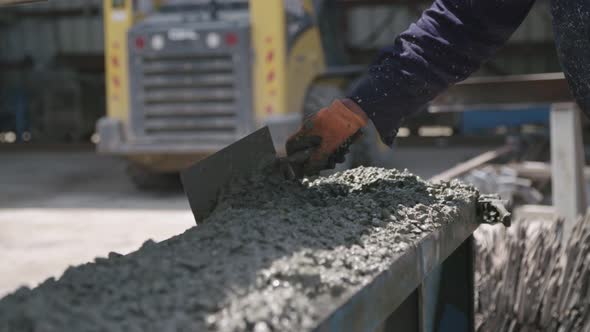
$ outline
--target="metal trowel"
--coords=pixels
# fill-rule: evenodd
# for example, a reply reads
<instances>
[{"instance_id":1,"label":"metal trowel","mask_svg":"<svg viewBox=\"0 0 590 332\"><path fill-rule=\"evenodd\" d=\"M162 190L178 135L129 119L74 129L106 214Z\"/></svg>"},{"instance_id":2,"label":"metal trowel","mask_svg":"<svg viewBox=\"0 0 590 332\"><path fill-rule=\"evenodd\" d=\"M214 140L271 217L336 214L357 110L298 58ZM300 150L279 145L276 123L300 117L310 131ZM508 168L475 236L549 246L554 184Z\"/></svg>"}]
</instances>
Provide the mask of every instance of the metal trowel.
<instances>
[{"instance_id":1,"label":"metal trowel","mask_svg":"<svg viewBox=\"0 0 590 332\"><path fill-rule=\"evenodd\" d=\"M201 222L215 209L220 191L229 184L229 181L248 176L274 163L284 173L286 165L288 173L288 163L277 157L270 131L268 127L264 127L212 155L181 172L181 180L197 224Z\"/></svg>"}]
</instances>

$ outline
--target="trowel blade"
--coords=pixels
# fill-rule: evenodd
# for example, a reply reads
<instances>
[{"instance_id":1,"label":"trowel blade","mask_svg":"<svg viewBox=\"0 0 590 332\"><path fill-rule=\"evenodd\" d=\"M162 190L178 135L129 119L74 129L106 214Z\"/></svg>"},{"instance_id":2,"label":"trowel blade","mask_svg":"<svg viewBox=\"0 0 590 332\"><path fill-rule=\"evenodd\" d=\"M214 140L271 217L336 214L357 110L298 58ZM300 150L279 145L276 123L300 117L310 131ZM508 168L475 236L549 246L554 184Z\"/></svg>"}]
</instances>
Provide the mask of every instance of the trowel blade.
<instances>
[{"instance_id":1,"label":"trowel blade","mask_svg":"<svg viewBox=\"0 0 590 332\"><path fill-rule=\"evenodd\" d=\"M181 172L181 180L195 219L197 223L201 222L213 211L217 204L217 200L220 192L231 180L248 176L275 162L276 158L276 153L271 135L268 127L264 127L201 161Z\"/></svg>"}]
</instances>

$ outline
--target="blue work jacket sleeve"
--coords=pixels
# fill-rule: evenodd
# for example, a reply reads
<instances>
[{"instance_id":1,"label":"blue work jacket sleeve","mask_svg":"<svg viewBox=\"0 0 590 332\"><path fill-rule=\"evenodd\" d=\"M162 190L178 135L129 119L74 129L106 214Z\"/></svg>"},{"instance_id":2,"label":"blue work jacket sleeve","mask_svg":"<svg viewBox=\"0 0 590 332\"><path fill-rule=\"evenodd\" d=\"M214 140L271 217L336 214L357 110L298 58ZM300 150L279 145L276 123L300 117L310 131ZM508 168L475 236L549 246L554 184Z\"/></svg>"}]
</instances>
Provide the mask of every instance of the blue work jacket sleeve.
<instances>
[{"instance_id":1,"label":"blue work jacket sleeve","mask_svg":"<svg viewBox=\"0 0 590 332\"><path fill-rule=\"evenodd\" d=\"M353 89L349 96L365 111L376 127L385 143L391 146L404 117L424 109L429 102L451 85L463 80L475 71L503 45L522 22L533 5L534 0L436 0L432 6L424 12L419 20L397 37L393 45L383 50L374 63L369 67L368 72Z\"/></svg>"}]
</instances>

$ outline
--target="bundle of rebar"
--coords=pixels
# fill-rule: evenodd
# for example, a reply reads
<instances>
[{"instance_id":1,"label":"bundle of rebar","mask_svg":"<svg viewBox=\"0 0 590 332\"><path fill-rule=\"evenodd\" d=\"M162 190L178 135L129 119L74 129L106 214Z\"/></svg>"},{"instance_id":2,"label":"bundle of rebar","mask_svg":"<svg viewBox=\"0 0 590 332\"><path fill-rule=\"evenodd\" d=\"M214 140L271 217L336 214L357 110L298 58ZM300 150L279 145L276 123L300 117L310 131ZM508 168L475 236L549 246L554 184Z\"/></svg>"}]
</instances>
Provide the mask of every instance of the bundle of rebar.
<instances>
[{"instance_id":1,"label":"bundle of rebar","mask_svg":"<svg viewBox=\"0 0 590 332\"><path fill-rule=\"evenodd\" d=\"M476 331L590 331L590 214L578 221L565 245L562 244L563 222L557 219L549 221L519 219L509 230L497 227L482 226L475 234L477 246L476 261Z\"/></svg>"}]
</instances>

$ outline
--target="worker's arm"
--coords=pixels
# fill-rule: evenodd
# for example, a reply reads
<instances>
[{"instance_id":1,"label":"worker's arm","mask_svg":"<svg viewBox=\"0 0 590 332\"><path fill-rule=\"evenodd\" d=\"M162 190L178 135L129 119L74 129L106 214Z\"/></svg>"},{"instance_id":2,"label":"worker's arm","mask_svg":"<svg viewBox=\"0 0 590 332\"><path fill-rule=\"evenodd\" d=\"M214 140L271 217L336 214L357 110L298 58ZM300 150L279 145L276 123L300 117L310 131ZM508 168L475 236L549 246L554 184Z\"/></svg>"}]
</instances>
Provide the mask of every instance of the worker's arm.
<instances>
[{"instance_id":1,"label":"worker's arm","mask_svg":"<svg viewBox=\"0 0 590 332\"><path fill-rule=\"evenodd\" d=\"M333 167L334 163L342 161L350 143L359 137L360 129L371 119L386 144L391 145L403 118L408 115L424 109L427 103L451 85L466 78L475 71L502 46L521 23L535 0L436 0L430 9L424 12L419 20L397 38L393 46L383 51L375 63L369 67L368 73L359 83L348 98L334 104L307 119L301 129L287 141L287 152L293 164L299 165L305 174L314 174L323 169Z\"/></svg>"},{"instance_id":2,"label":"worker's arm","mask_svg":"<svg viewBox=\"0 0 590 332\"><path fill-rule=\"evenodd\" d=\"M368 73L355 88L349 97L365 111L376 127L385 143L391 145L403 118L424 109L429 102L453 84L463 80L475 71L502 46L521 23L530 9L535 0L436 0L432 7L423 13L421 18L406 31L397 37L393 46L383 51L374 64L370 66Z\"/></svg>"}]
</instances>

